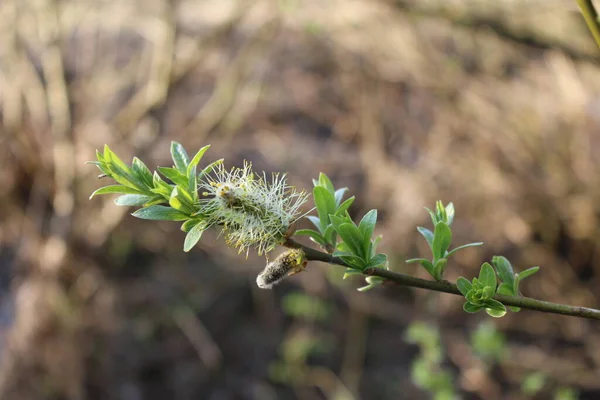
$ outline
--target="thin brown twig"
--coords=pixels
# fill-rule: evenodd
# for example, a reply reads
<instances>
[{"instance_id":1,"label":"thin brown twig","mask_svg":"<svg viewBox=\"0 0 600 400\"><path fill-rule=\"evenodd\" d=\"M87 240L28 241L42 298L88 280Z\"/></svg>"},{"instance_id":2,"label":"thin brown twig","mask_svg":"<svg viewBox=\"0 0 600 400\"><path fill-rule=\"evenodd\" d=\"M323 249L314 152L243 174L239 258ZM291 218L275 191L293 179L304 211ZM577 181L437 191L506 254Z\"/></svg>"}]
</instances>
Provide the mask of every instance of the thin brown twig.
<instances>
[{"instance_id":1,"label":"thin brown twig","mask_svg":"<svg viewBox=\"0 0 600 400\"><path fill-rule=\"evenodd\" d=\"M590 319L600 320L600 310L584 307L559 304L522 296L515 296L495 295L493 298L507 306L511 306L538 311L550 313ZM361 272L368 276L377 276L385 279L386 284L387 283L420 288L462 296L462 295L455 284L445 280L437 281L424 279L380 268L367 268ZM303 249L308 261L318 261L350 268L344 261L339 258L312 248L303 245L291 239L287 239L283 246L291 248Z\"/></svg>"}]
</instances>

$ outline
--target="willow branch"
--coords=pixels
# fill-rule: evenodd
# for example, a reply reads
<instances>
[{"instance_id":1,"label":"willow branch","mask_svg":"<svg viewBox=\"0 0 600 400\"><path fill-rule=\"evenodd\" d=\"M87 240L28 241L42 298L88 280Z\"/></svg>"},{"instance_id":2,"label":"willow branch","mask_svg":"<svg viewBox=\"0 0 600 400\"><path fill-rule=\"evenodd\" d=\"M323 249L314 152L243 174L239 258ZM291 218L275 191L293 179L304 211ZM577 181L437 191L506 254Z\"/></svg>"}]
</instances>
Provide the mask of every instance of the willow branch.
<instances>
[{"instance_id":1,"label":"willow branch","mask_svg":"<svg viewBox=\"0 0 600 400\"><path fill-rule=\"evenodd\" d=\"M600 22L598 18L598 14L593 4L592 0L577 0L579 7L587 25L595 40L596 44L600 47Z\"/></svg>"},{"instance_id":2,"label":"willow branch","mask_svg":"<svg viewBox=\"0 0 600 400\"><path fill-rule=\"evenodd\" d=\"M598 320L600 320L600 310L585 307L573 306L549 302L527 297L520 296L516 297L501 295L495 295L493 298L507 306L513 306L543 312L577 317ZM462 296L462 295L455 284L445 280L437 281L423 279L400 273L378 268L369 268L361 272L365 275L383 277L386 283L425 289ZM350 268L344 261L331 255L303 245L289 238L283 245L289 248L303 249L308 261L318 261Z\"/></svg>"}]
</instances>

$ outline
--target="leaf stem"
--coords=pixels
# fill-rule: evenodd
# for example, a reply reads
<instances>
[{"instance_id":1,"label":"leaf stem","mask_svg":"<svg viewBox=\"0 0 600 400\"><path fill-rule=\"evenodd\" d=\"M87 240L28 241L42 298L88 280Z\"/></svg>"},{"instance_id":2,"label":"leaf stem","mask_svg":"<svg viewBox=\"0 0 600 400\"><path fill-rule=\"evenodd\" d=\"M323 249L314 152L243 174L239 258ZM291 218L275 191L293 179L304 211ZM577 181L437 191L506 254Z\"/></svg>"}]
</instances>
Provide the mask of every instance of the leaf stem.
<instances>
[{"instance_id":1,"label":"leaf stem","mask_svg":"<svg viewBox=\"0 0 600 400\"><path fill-rule=\"evenodd\" d=\"M579 7L587 25L595 40L599 48L600 46L600 22L598 18L598 14L593 4L592 0L577 0Z\"/></svg>"},{"instance_id":2,"label":"leaf stem","mask_svg":"<svg viewBox=\"0 0 600 400\"><path fill-rule=\"evenodd\" d=\"M520 296L516 297L501 295L495 295L493 298L507 306L513 306L543 312L590 319L600 320L600 310L585 307L573 306L549 302L527 297ZM426 280L401 273L391 271L380 268L370 268L361 272L365 275L372 276L377 276L385 279L387 284L393 284L420 288L462 296L462 295L455 284L445 280L439 281ZM303 245L291 239L287 239L283 246L290 248L302 249L306 255L306 259L310 261L319 261L340 266L351 267L340 259L331 255Z\"/></svg>"}]
</instances>

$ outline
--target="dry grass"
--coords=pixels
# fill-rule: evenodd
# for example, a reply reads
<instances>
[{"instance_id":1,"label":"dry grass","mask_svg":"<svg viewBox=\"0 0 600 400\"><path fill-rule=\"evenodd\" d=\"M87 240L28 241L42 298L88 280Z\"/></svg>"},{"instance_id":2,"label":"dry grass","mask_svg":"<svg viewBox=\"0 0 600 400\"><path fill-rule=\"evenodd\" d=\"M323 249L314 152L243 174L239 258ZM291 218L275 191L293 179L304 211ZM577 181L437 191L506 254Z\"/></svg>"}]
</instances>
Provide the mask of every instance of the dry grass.
<instances>
[{"instance_id":1,"label":"dry grass","mask_svg":"<svg viewBox=\"0 0 600 400\"><path fill-rule=\"evenodd\" d=\"M0 390L5 399L213 398L220 395L229 398L312 398L342 393L347 398L418 398L424 395L409 383L407 348L399 339L406 323L419 318L439 320L447 339L446 346L463 390L485 399L502 398L501 385L516 399L521 376L513 371L542 370L556 381L598 395L599 330L593 323L526 312L500 320L515 355L493 373L471 374L477 364L473 357L456 356L466 344L466 330L479 318L461 315L458 299L445 299L432 309L430 294L392 290L368 295L354 293L354 284L341 286L319 265L274 292L260 292L251 285L260 261L240 259L209 238L189 257L181 252L183 236L174 225L135 221L108 198L86 200L97 185L94 168L84 165L105 142L128 159L135 154L151 165L168 164L168 142L176 139L192 149L211 143L211 158L225 157L232 164L248 157L259 169L288 171L298 187L310 187L310 180L323 170L358 196L357 215L371 208L381 209L383 248L397 258L394 268L420 273L400 261L426 251L413 228L428 222L422 208L440 198L457 206L456 242L483 240L487 246L464 253L448 271L449 277L474 274L480 261L500 252L510 257L519 268L542 265L536 285L525 285L526 294L556 301L597 307L600 270L600 102L600 73L597 50L574 6L562 1L345 1L205 0L99 1L5 0L0 3L0 221L0 261L13 275L11 294L4 294L6 310L14 303L15 316L6 332ZM297 334L299 327L314 336L329 331L339 345L293 386L294 390L270 382L267 368L283 339ZM282 294L294 286L333 305L340 313L324 326L284 320L278 304Z\"/></svg>"}]
</instances>

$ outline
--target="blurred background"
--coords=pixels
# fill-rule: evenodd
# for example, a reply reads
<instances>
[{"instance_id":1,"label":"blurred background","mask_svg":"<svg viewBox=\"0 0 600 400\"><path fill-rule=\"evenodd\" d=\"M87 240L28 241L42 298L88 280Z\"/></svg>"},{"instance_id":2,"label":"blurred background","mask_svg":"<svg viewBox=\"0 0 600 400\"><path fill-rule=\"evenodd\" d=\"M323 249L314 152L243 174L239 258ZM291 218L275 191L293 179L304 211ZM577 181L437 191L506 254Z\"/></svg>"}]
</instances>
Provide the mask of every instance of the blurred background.
<instances>
[{"instance_id":1,"label":"blurred background","mask_svg":"<svg viewBox=\"0 0 600 400\"><path fill-rule=\"evenodd\" d=\"M475 275L482 262L499 253L508 257L518 271L540 264L541 272L523 284L522 292L535 298L600 308L600 55L574 1L562 0L395 0L1 0L0 15L0 398L9 400L320 399L595 399L600 397L600 325L596 322L526 311L495 320L484 314L464 314L460 297L400 287L383 287L360 294L361 279L342 280L343 269L317 263L270 291L257 289L254 279L265 263L264 257L237 255L209 230L191 253L184 253L180 224L137 220L106 195L87 200L91 192L107 182L97 180L98 169L87 164L106 143L127 162L137 155L151 168L170 165L169 141L178 140L192 153L205 144L212 145L202 164L224 157L227 167L251 160L256 170L288 172L290 184L309 190L321 170L358 199L349 211L357 218L373 207L379 210L378 232L392 269L426 278L423 270L402 260L428 255L426 244L414 228L431 224L423 206L433 207L436 199L455 203L454 244L484 240L485 246L460 252L446 271L447 279Z\"/></svg>"}]
</instances>

